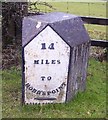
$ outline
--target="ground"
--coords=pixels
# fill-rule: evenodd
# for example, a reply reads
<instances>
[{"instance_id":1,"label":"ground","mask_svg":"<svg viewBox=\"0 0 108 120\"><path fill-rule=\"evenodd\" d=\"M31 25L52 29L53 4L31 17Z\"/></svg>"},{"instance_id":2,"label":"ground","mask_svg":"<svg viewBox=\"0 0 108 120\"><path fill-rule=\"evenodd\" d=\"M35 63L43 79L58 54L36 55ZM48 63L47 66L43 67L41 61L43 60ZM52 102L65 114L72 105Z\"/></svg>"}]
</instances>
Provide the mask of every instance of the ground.
<instances>
[{"instance_id":1,"label":"ground","mask_svg":"<svg viewBox=\"0 0 108 120\"><path fill-rule=\"evenodd\" d=\"M93 47L91 51L91 56L89 60L88 68L87 73L87 81L86 90L82 93L78 93L73 100L65 104L58 104L38 105L26 105L22 106L21 102L22 86L21 61L21 48L15 47L17 48L13 49L13 46L10 46L6 49L11 48L7 51L3 50L3 60L9 59L11 64L4 62L2 63L6 64L4 63L8 64L3 66L4 70L0 72L0 74L2 74L2 85L2 117L5 118L103 118L107 117L106 114L106 72L107 74L106 67L106 61L104 58L99 56L104 56L103 53L105 53L106 49L101 48ZM81 8L77 11L79 15L87 15L89 12L89 15L94 15L102 17L106 17L106 9L105 7L106 5L103 1L100 5L100 3L94 4L78 3L74 3L74 6L77 6L77 8ZM102 39L106 39L106 26L90 25L85 25L89 33L91 38ZM65 7L60 8L60 4L55 4L54 2L54 5L59 7L60 9L65 8L65 11L67 11L67 6L66 8L64 3L61 4ZM72 13L76 14L76 7L73 7L73 11L69 6L68 10L71 10ZM88 11L84 10L84 8L88 10L90 11ZM88 4L90 9L87 8ZM47 11L46 7L44 10L46 9L46 11ZM91 7L89 6L94 5ZM0 95L1 97L1 92Z\"/></svg>"}]
</instances>

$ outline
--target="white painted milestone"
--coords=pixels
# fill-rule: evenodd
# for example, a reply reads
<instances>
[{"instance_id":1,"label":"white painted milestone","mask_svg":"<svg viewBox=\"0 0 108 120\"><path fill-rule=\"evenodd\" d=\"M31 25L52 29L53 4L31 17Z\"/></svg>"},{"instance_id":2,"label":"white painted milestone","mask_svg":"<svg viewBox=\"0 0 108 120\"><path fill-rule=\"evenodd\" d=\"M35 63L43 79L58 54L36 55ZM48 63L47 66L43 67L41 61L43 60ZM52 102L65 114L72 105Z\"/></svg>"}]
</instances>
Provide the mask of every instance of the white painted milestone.
<instances>
[{"instance_id":1,"label":"white painted milestone","mask_svg":"<svg viewBox=\"0 0 108 120\"><path fill-rule=\"evenodd\" d=\"M47 26L44 30L37 35L33 40L25 46L24 50L25 70L25 103L61 103L65 102L66 98L66 94L68 78L69 56L70 58L70 47L50 26Z\"/></svg>"}]
</instances>

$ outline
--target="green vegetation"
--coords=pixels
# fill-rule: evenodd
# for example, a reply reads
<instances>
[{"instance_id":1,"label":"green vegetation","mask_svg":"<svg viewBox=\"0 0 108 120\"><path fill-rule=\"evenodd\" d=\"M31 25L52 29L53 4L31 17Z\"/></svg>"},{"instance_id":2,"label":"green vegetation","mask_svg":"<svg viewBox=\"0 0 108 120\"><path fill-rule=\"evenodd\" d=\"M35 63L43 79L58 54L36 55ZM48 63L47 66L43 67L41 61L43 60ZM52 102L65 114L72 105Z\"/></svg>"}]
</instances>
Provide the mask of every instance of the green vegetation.
<instances>
[{"instance_id":1,"label":"green vegetation","mask_svg":"<svg viewBox=\"0 0 108 120\"><path fill-rule=\"evenodd\" d=\"M101 62L95 59L91 58L89 61L87 77L87 82L86 91L81 93L78 93L76 97L72 100L69 102L65 104L57 104L37 105L26 105L22 106L21 101L21 95L22 95L21 91L22 87L21 68L15 67L14 67L9 70L3 70L0 74L2 74L2 97L3 101L2 106L2 112L3 118L105 118L106 116L106 67L106 63L105 61ZM102 17L106 17L106 4L105 2L97 3L99 2L93 3L89 3L89 4L84 2L80 3L70 3L72 4L65 2L54 2L52 3L50 2L54 9L53 10L50 8L46 6L41 5L37 6L44 12L57 11L62 11L72 13L78 15L82 15ZM85 25L89 33L91 38L100 39L106 39L106 26L91 25L89 24L90 25ZM68 7L66 6L69 5ZM1 97L1 92L0 95Z\"/></svg>"},{"instance_id":2,"label":"green vegetation","mask_svg":"<svg viewBox=\"0 0 108 120\"><path fill-rule=\"evenodd\" d=\"M34 6L31 6L33 10L33 11L37 11L40 10L42 12L50 12L57 11L66 12L77 15L84 16L92 16L105 18L107 17L106 14L106 6L107 8L106 4L108 4L104 1L102 2L83 2L85 1L81 2L77 2L73 1L75 2L49 2L47 3L53 7L46 6L40 3L38 4L37 5L38 10L35 9ZM105 39L105 40L107 39L106 36L108 33L106 33L106 29L108 29L108 26L98 25L85 24L85 28L86 27L89 34L92 39L103 39L101 40Z\"/></svg>"},{"instance_id":3,"label":"green vegetation","mask_svg":"<svg viewBox=\"0 0 108 120\"><path fill-rule=\"evenodd\" d=\"M59 11L68 12L76 15L87 16L91 16L102 17L106 17L106 2L90 2L92 3L84 2L51 2L53 3L49 2L49 4L51 4L55 9L55 11Z\"/></svg>"},{"instance_id":4,"label":"green vegetation","mask_svg":"<svg viewBox=\"0 0 108 120\"><path fill-rule=\"evenodd\" d=\"M82 93L78 93L78 95L71 101L65 104L57 104L39 105L28 105L22 106L21 103L21 70L17 68L13 68L10 70L4 70L2 74L3 74L3 79L2 83L3 87L2 91L3 95L3 118L47 118L104 118L106 115L106 62L102 62L97 61L94 59L90 59L89 63L88 72L87 83L87 87L86 91Z\"/></svg>"},{"instance_id":5,"label":"green vegetation","mask_svg":"<svg viewBox=\"0 0 108 120\"><path fill-rule=\"evenodd\" d=\"M53 6L53 8L43 4L44 3L39 2L38 4L37 2L37 8L41 10L40 11L44 12L48 12L57 11L66 12L77 15L86 16L91 16L100 17L104 17L105 19L106 15L106 6L107 8L106 4L108 3L104 2L48 2L48 4ZM36 10L34 6L33 5L32 8L34 8L35 12Z\"/></svg>"},{"instance_id":6,"label":"green vegetation","mask_svg":"<svg viewBox=\"0 0 108 120\"><path fill-rule=\"evenodd\" d=\"M107 35L108 33L107 28L108 30L108 26L99 25L85 24L85 28L86 28L90 37L90 38L100 40L107 40L108 39Z\"/></svg>"}]
</instances>

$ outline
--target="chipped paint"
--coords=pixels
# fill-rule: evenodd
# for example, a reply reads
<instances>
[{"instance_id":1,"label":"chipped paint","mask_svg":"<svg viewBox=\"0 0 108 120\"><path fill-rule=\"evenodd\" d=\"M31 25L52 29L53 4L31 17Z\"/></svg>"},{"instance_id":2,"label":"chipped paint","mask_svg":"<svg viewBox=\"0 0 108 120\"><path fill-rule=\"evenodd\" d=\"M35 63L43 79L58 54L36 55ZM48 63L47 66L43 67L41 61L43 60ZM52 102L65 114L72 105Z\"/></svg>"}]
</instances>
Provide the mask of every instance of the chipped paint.
<instances>
[{"instance_id":1,"label":"chipped paint","mask_svg":"<svg viewBox=\"0 0 108 120\"><path fill-rule=\"evenodd\" d=\"M70 16L66 15L62 17L67 18Z\"/></svg>"},{"instance_id":2,"label":"chipped paint","mask_svg":"<svg viewBox=\"0 0 108 120\"><path fill-rule=\"evenodd\" d=\"M26 17L23 21L22 36L23 58L23 71L22 69L23 75L23 86L22 93L23 103L27 104L31 104L58 103L63 103L73 99L77 92L82 91L84 91L86 87L86 78L88 58L89 56L90 38L88 35L83 23L80 17L73 15L65 13L57 12L53 12L55 13L47 13L43 15L37 15Z\"/></svg>"},{"instance_id":3,"label":"chipped paint","mask_svg":"<svg viewBox=\"0 0 108 120\"><path fill-rule=\"evenodd\" d=\"M28 103L56 103L54 102L58 103L65 102L66 98L67 81L68 75L68 71L70 52L70 48L55 31L49 26L48 26L37 36L24 48L25 58L25 81L25 102Z\"/></svg>"},{"instance_id":4,"label":"chipped paint","mask_svg":"<svg viewBox=\"0 0 108 120\"><path fill-rule=\"evenodd\" d=\"M36 25L36 27L37 29L41 27L41 22L38 22Z\"/></svg>"}]
</instances>

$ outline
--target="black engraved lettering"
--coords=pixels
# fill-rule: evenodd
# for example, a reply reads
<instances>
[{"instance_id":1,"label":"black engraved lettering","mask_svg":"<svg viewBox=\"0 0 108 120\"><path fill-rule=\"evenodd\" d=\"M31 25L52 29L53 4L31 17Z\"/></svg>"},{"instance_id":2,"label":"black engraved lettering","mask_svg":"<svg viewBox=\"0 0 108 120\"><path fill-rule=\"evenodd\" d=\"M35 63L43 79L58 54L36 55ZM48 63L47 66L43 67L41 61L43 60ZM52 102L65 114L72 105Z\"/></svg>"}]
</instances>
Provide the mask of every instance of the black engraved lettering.
<instances>
[{"instance_id":1,"label":"black engraved lettering","mask_svg":"<svg viewBox=\"0 0 108 120\"><path fill-rule=\"evenodd\" d=\"M64 88L61 86L57 88L61 89L60 90Z\"/></svg>"},{"instance_id":2,"label":"black engraved lettering","mask_svg":"<svg viewBox=\"0 0 108 120\"><path fill-rule=\"evenodd\" d=\"M29 86L30 88L30 84L28 82L25 86L28 88Z\"/></svg>"},{"instance_id":3,"label":"black engraved lettering","mask_svg":"<svg viewBox=\"0 0 108 120\"><path fill-rule=\"evenodd\" d=\"M45 64L50 64L48 60L47 59Z\"/></svg>"},{"instance_id":4,"label":"black engraved lettering","mask_svg":"<svg viewBox=\"0 0 108 120\"><path fill-rule=\"evenodd\" d=\"M36 94L40 95L41 93L41 91L39 89Z\"/></svg>"},{"instance_id":5,"label":"black engraved lettering","mask_svg":"<svg viewBox=\"0 0 108 120\"><path fill-rule=\"evenodd\" d=\"M48 76L47 79L49 82L51 80L51 76Z\"/></svg>"},{"instance_id":6,"label":"black engraved lettering","mask_svg":"<svg viewBox=\"0 0 108 120\"><path fill-rule=\"evenodd\" d=\"M64 81L61 86L66 86L66 83Z\"/></svg>"},{"instance_id":7,"label":"black engraved lettering","mask_svg":"<svg viewBox=\"0 0 108 120\"><path fill-rule=\"evenodd\" d=\"M53 50L54 48L54 43L51 43L48 48L48 49Z\"/></svg>"},{"instance_id":8,"label":"black engraved lettering","mask_svg":"<svg viewBox=\"0 0 108 120\"><path fill-rule=\"evenodd\" d=\"M39 64L39 60L34 60L34 64Z\"/></svg>"},{"instance_id":9,"label":"black engraved lettering","mask_svg":"<svg viewBox=\"0 0 108 120\"><path fill-rule=\"evenodd\" d=\"M56 60L52 60L52 64L56 64Z\"/></svg>"},{"instance_id":10,"label":"black engraved lettering","mask_svg":"<svg viewBox=\"0 0 108 120\"><path fill-rule=\"evenodd\" d=\"M60 92L58 91L60 90L56 89L57 92Z\"/></svg>"},{"instance_id":11,"label":"black engraved lettering","mask_svg":"<svg viewBox=\"0 0 108 120\"><path fill-rule=\"evenodd\" d=\"M60 60L57 60L57 64L61 64Z\"/></svg>"},{"instance_id":12,"label":"black engraved lettering","mask_svg":"<svg viewBox=\"0 0 108 120\"><path fill-rule=\"evenodd\" d=\"M29 87L29 90L32 90L33 88L34 87Z\"/></svg>"},{"instance_id":13,"label":"black engraved lettering","mask_svg":"<svg viewBox=\"0 0 108 120\"><path fill-rule=\"evenodd\" d=\"M46 92L44 91L42 91L42 95L46 95Z\"/></svg>"},{"instance_id":14,"label":"black engraved lettering","mask_svg":"<svg viewBox=\"0 0 108 120\"><path fill-rule=\"evenodd\" d=\"M52 93L55 94L57 92L54 90L52 90Z\"/></svg>"},{"instance_id":15,"label":"black engraved lettering","mask_svg":"<svg viewBox=\"0 0 108 120\"><path fill-rule=\"evenodd\" d=\"M40 44L42 45L42 49L41 47L42 50L46 49L46 44L44 43Z\"/></svg>"},{"instance_id":16,"label":"black engraved lettering","mask_svg":"<svg viewBox=\"0 0 108 120\"><path fill-rule=\"evenodd\" d=\"M51 91L47 91L47 95L50 95Z\"/></svg>"},{"instance_id":17,"label":"black engraved lettering","mask_svg":"<svg viewBox=\"0 0 108 120\"><path fill-rule=\"evenodd\" d=\"M41 64L45 64L43 62L44 60L42 58L41 63Z\"/></svg>"},{"instance_id":18,"label":"black engraved lettering","mask_svg":"<svg viewBox=\"0 0 108 120\"><path fill-rule=\"evenodd\" d=\"M37 91L35 88L31 91L34 93Z\"/></svg>"},{"instance_id":19,"label":"black engraved lettering","mask_svg":"<svg viewBox=\"0 0 108 120\"><path fill-rule=\"evenodd\" d=\"M45 80L45 76L41 76L41 80L44 81Z\"/></svg>"}]
</instances>

